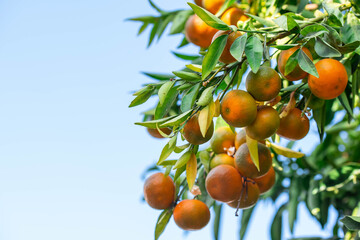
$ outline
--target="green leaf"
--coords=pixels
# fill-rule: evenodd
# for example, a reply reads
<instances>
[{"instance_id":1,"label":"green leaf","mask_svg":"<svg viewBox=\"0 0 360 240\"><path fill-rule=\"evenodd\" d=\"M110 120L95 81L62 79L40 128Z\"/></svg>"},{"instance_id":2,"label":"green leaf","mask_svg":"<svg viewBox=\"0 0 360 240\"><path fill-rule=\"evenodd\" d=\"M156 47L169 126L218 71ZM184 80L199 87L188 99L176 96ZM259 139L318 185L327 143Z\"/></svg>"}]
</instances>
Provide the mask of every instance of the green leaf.
<instances>
[{"instance_id":1,"label":"green leaf","mask_svg":"<svg viewBox=\"0 0 360 240\"><path fill-rule=\"evenodd\" d=\"M291 233L295 232L294 231L294 224L296 220L297 216L297 211L299 200L298 202L298 197L300 194L300 187L297 180L294 177L291 182L291 183L289 191L289 200L287 210L288 208L288 217L289 225Z\"/></svg>"},{"instance_id":2,"label":"green leaf","mask_svg":"<svg viewBox=\"0 0 360 240\"><path fill-rule=\"evenodd\" d=\"M349 230L354 231L359 231L360 229L360 216L346 216L340 220Z\"/></svg>"},{"instance_id":3,"label":"green leaf","mask_svg":"<svg viewBox=\"0 0 360 240\"><path fill-rule=\"evenodd\" d=\"M273 22L273 21L262 18L251 14L246 13L245 15L246 15L262 24L265 26L269 27L273 27L277 25Z\"/></svg>"},{"instance_id":4,"label":"green leaf","mask_svg":"<svg viewBox=\"0 0 360 240\"><path fill-rule=\"evenodd\" d=\"M257 72L261 64L262 57L263 53L263 47L262 43L259 38L258 38L255 36L250 36L252 37L248 38L245 49L245 54L247 57L247 59L251 68L254 73L258 73Z\"/></svg>"},{"instance_id":5,"label":"green leaf","mask_svg":"<svg viewBox=\"0 0 360 240\"><path fill-rule=\"evenodd\" d=\"M201 56L194 55L191 55L183 54L175 52L172 52L175 56L183 60L187 60L192 61L197 59Z\"/></svg>"},{"instance_id":6,"label":"green leaf","mask_svg":"<svg viewBox=\"0 0 360 240\"><path fill-rule=\"evenodd\" d=\"M157 165L161 165L170 155L174 150L176 146L177 135L176 135L169 140L169 141L164 147L159 158L159 162L158 160Z\"/></svg>"},{"instance_id":7,"label":"green leaf","mask_svg":"<svg viewBox=\"0 0 360 240\"><path fill-rule=\"evenodd\" d=\"M222 35L214 40L214 42L210 45L209 49L204 58L202 66L202 78L203 80L212 72L218 61L226 45L228 37L228 35Z\"/></svg>"},{"instance_id":8,"label":"green leaf","mask_svg":"<svg viewBox=\"0 0 360 240\"><path fill-rule=\"evenodd\" d=\"M215 216L213 228L213 232L214 240L218 240L220 239L219 235L220 231L220 225L221 221L222 209L223 204L218 204L214 203L214 208Z\"/></svg>"},{"instance_id":9,"label":"green leaf","mask_svg":"<svg viewBox=\"0 0 360 240\"><path fill-rule=\"evenodd\" d=\"M301 69L310 74L318 78L319 76L319 75L314 64L311 59L307 56L305 52L301 49L301 51L299 51L298 58L298 62Z\"/></svg>"},{"instance_id":10,"label":"green leaf","mask_svg":"<svg viewBox=\"0 0 360 240\"><path fill-rule=\"evenodd\" d=\"M287 50L296 46L298 46L298 44L287 44L285 45L270 45L270 47L276 48L280 50Z\"/></svg>"},{"instance_id":11,"label":"green leaf","mask_svg":"<svg viewBox=\"0 0 360 240\"><path fill-rule=\"evenodd\" d=\"M177 169L176 170L174 177L174 181L176 181L186 169L186 165L183 166Z\"/></svg>"},{"instance_id":12,"label":"green leaf","mask_svg":"<svg viewBox=\"0 0 360 240\"><path fill-rule=\"evenodd\" d=\"M213 99L213 92L215 88L215 86L211 86L209 87L208 87L204 90L200 96L200 97L196 104L199 106L205 106L209 104Z\"/></svg>"},{"instance_id":13,"label":"green leaf","mask_svg":"<svg viewBox=\"0 0 360 240\"><path fill-rule=\"evenodd\" d=\"M192 109L191 109L187 111L161 124L159 125L162 127L169 127L178 126L186 120L190 115L192 111Z\"/></svg>"},{"instance_id":14,"label":"green leaf","mask_svg":"<svg viewBox=\"0 0 360 240\"><path fill-rule=\"evenodd\" d=\"M131 102L129 106L130 108L133 107L140 105L146 102L152 95L155 89L156 88L149 88L148 90L144 91L137 95L135 99Z\"/></svg>"},{"instance_id":15,"label":"green leaf","mask_svg":"<svg viewBox=\"0 0 360 240\"><path fill-rule=\"evenodd\" d=\"M240 233L239 231L240 240L243 240L246 233L247 228L251 218L253 212L255 208L256 207L253 207L249 209L244 209L242 212L241 220Z\"/></svg>"},{"instance_id":16,"label":"green leaf","mask_svg":"<svg viewBox=\"0 0 360 240\"><path fill-rule=\"evenodd\" d=\"M168 81L164 83L160 88L158 92L159 100L160 104L163 104L167 95L173 86L174 86L175 82L176 81Z\"/></svg>"},{"instance_id":17,"label":"green leaf","mask_svg":"<svg viewBox=\"0 0 360 240\"><path fill-rule=\"evenodd\" d=\"M152 30L151 30L148 43L148 47L150 47L157 33L160 20L158 19L157 19L153 26Z\"/></svg>"},{"instance_id":18,"label":"green leaf","mask_svg":"<svg viewBox=\"0 0 360 240\"><path fill-rule=\"evenodd\" d=\"M360 45L360 41L356 41L354 42L340 46L337 47L339 51L343 54L350 53L356 51L357 47L358 49Z\"/></svg>"},{"instance_id":19,"label":"green leaf","mask_svg":"<svg viewBox=\"0 0 360 240\"><path fill-rule=\"evenodd\" d=\"M302 35L305 37L310 38L321 35L321 34L329 32L329 30L325 27L319 24L313 24L311 25L306 27L301 30L300 33Z\"/></svg>"},{"instance_id":20,"label":"green leaf","mask_svg":"<svg viewBox=\"0 0 360 240\"><path fill-rule=\"evenodd\" d=\"M305 154L300 152L295 151L289 148L284 147L277 145L273 143L270 143L271 148L273 149L276 154L284 156L288 158L300 158L305 156Z\"/></svg>"},{"instance_id":21,"label":"green leaf","mask_svg":"<svg viewBox=\"0 0 360 240\"><path fill-rule=\"evenodd\" d=\"M353 111L350 105L350 103L347 96L345 92L343 92L339 97L338 95L338 100L339 100L341 104L344 108L349 116L350 119L354 118L353 113Z\"/></svg>"},{"instance_id":22,"label":"green leaf","mask_svg":"<svg viewBox=\"0 0 360 240\"><path fill-rule=\"evenodd\" d=\"M136 21L145 22L154 23L155 21L155 17L153 16L140 16L142 17L129 18L125 20L132 21Z\"/></svg>"},{"instance_id":23,"label":"green leaf","mask_svg":"<svg viewBox=\"0 0 360 240\"><path fill-rule=\"evenodd\" d=\"M171 80L169 79L176 77L173 75L165 74L153 73L141 72L145 75L149 77L154 79L163 81L164 80Z\"/></svg>"},{"instance_id":24,"label":"green leaf","mask_svg":"<svg viewBox=\"0 0 360 240\"><path fill-rule=\"evenodd\" d=\"M315 122L316 120L319 135L321 142L323 139L325 126L326 114L326 104L323 104L325 105L321 108L320 108L313 110L313 115Z\"/></svg>"},{"instance_id":25,"label":"green leaf","mask_svg":"<svg viewBox=\"0 0 360 240\"><path fill-rule=\"evenodd\" d=\"M197 96L199 92L200 86L201 86L199 82L198 84L195 85L183 96L180 108L183 112L187 111L193 108L193 106L196 100Z\"/></svg>"},{"instance_id":26,"label":"green leaf","mask_svg":"<svg viewBox=\"0 0 360 240\"><path fill-rule=\"evenodd\" d=\"M245 34L235 39L235 40L231 46L230 51L231 55L238 61L240 62L242 60L243 52L244 54L247 38L247 34Z\"/></svg>"},{"instance_id":27,"label":"green leaf","mask_svg":"<svg viewBox=\"0 0 360 240\"><path fill-rule=\"evenodd\" d=\"M347 15L346 21L344 25L340 30L341 36L342 41L346 44L352 43L358 41L360 41L360 21L353 13L349 12ZM357 48L357 52L360 56L360 48Z\"/></svg>"},{"instance_id":28,"label":"green leaf","mask_svg":"<svg viewBox=\"0 0 360 240\"><path fill-rule=\"evenodd\" d=\"M200 151L199 153L199 157L200 161L203 165L205 169L206 172L208 173L210 169L210 153L205 150L204 151Z\"/></svg>"},{"instance_id":29,"label":"green leaf","mask_svg":"<svg viewBox=\"0 0 360 240\"><path fill-rule=\"evenodd\" d=\"M293 71L296 67L297 65L298 67L298 56L300 49L297 49L288 59L288 61L286 62L284 75L286 76Z\"/></svg>"},{"instance_id":30,"label":"green leaf","mask_svg":"<svg viewBox=\"0 0 360 240\"><path fill-rule=\"evenodd\" d=\"M170 30L170 35L181 33L184 30L186 22L189 17L189 16L193 14L193 11L189 10L183 10L185 11L180 11L177 13L176 14L174 18L173 23Z\"/></svg>"},{"instance_id":31,"label":"green leaf","mask_svg":"<svg viewBox=\"0 0 360 240\"><path fill-rule=\"evenodd\" d=\"M189 43L186 38L187 37L184 37L178 47L177 46L178 49L183 47L189 44Z\"/></svg>"},{"instance_id":32,"label":"green leaf","mask_svg":"<svg viewBox=\"0 0 360 240\"><path fill-rule=\"evenodd\" d=\"M300 13L306 8L304 7L308 4L309 0L300 0L300 2L297 8L297 11L295 12Z\"/></svg>"},{"instance_id":33,"label":"green leaf","mask_svg":"<svg viewBox=\"0 0 360 240\"><path fill-rule=\"evenodd\" d=\"M231 29L227 24L222 21L217 17L208 11L192 3L188 3L188 5L192 8L196 15L197 15L208 25L216 29L223 30L231 30Z\"/></svg>"},{"instance_id":34,"label":"green leaf","mask_svg":"<svg viewBox=\"0 0 360 240\"><path fill-rule=\"evenodd\" d=\"M166 95L166 96L162 103L159 102L156 108L154 118L157 119L163 118L170 110L170 109L175 102L177 98L178 93L177 89L173 87L173 88L170 89Z\"/></svg>"},{"instance_id":35,"label":"green leaf","mask_svg":"<svg viewBox=\"0 0 360 240\"><path fill-rule=\"evenodd\" d=\"M341 57L341 53L336 49L326 42L321 38L316 38L315 46L314 48L317 54L321 57L326 58Z\"/></svg>"},{"instance_id":36,"label":"green leaf","mask_svg":"<svg viewBox=\"0 0 360 240\"><path fill-rule=\"evenodd\" d=\"M146 29L149 25L149 22L144 22L140 28L138 32L138 35L142 34Z\"/></svg>"},{"instance_id":37,"label":"green leaf","mask_svg":"<svg viewBox=\"0 0 360 240\"><path fill-rule=\"evenodd\" d=\"M160 214L160 216L158 218L155 229L155 240L158 240L160 236L164 231L166 227L169 222L172 215L172 210L166 209Z\"/></svg>"},{"instance_id":38,"label":"green leaf","mask_svg":"<svg viewBox=\"0 0 360 240\"><path fill-rule=\"evenodd\" d=\"M201 80L201 76L200 76L197 74L192 72L180 71L173 71L173 74L180 78L184 80L192 81Z\"/></svg>"},{"instance_id":39,"label":"green leaf","mask_svg":"<svg viewBox=\"0 0 360 240\"><path fill-rule=\"evenodd\" d=\"M286 204L283 204L278 210L272 222L271 227L271 239L274 240L278 240L282 239L282 214L285 208L286 208Z\"/></svg>"},{"instance_id":40,"label":"green leaf","mask_svg":"<svg viewBox=\"0 0 360 240\"><path fill-rule=\"evenodd\" d=\"M182 167L185 166L190 159L193 153L190 151L185 152L180 158L179 158L174 167L174 169L177 169Z\"/></svg>"},{"instance_id":41,"label":"green leaf","mask_svg":"<svg viewBox=\"0 0 360 240\"><path fill-rule=\"evenodd\" d=\"M299 28L299 26L293 18L289 15L283 15L274 20L274 21L279 27L287 31L290 31L294 29L295 28Z\"/></svg>"},{"instance_id":42,"label":"green leaf","mask_svg":"<svg viewBox=\"0 0 360 240\"><path fill-rule=\"evenodd\" d=\"M161 20L159 24L157 33L158 37L158 41L160 39L169 23L174 19L174 15L168 15L162 19Z\"/></svg>"},{"instance_id":43,"label":"green leaf","mask_svg":"<svg viewBox=\"0 0 360 240\"><path fill-rule=\"evenodd\" d=\"M168 117L160 119L154 120L143 122L136 122L135 125L138 125L143 126L149 128L156 129L156 126L166 122L167 121L175 117L173 116L169 116L171 117Z\"/></svg>"},{"instance_id":44,"label":"green leaf","mask_svg":"<svg viewBox=\"0 0 360 240\"><path fill-rule=\"evenodd\" d=\"M331 19L335 21L338 26L342 26L344 23L343 15L339 8L341 5L337 3L323 2L322 4L324 8L328 13L329 14Z\"/></svg>"}]
</instances>

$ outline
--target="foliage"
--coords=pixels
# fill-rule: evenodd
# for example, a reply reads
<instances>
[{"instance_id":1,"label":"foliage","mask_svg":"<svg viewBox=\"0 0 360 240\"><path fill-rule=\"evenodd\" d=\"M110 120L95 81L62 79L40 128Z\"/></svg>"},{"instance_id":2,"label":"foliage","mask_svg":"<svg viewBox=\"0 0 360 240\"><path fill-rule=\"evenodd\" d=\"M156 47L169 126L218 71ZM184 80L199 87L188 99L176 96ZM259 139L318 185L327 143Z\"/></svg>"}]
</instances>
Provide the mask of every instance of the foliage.
<instances>
[{"instance_id":1,"label":"foliage","mask_svg":"<svg viewBox=\"0 0 360 240\"><path fill-rule=\"evenodd\" d=\"M145 16L129 19L142 23L139 34L143 33L147 27L152 26L148 46L152 44L155 38L160 39L169 24L171 34L184 34L185 24L189 16L195 13L210 26L220 30L239 31L246 33L232 44L230 52L237 61L231 64L224 64L218 61L226 43L227 34L217 38L208 49L200 49L199 54L189 55L173 52L176 57L187 62L182 70L164 74L154 73L144 73L154 81L135 93L130 107L139 106L155 95L159 100L155 108L145 113L144 119L154 116L154 120L135 123L148 128L157 129L164 137L168 137L169 141L161 152L157 166L166 168L176 181L179 192L177 200L186 198L189 188L188 184L199 186L202 194L196 197L215 209L214 239L218 239L222 205L213 200L206 192L204 180L209 170L211 148L201 150L193 144L177 145L179 134L188 120L196 113L201 114L200 127L204 135L214 117L219 117L215 129L226 124L219 116L219 105L226 92L241 85L243 75L249 67L255 74L261 65L271 65L279 52L297 46L301 47L290 58L285 67L285 73L291 72L298 63L303 71L315 76L319 76L314 63L323 58L333 58L341 61L346 68L349 79L345 92L335 99L328 100L318 108L308 108L312 97L308 84L304 82L292 82L282 78L281 100L275 106L279 111L292 101L307 114L312 114L311 120L316 122L321 142L308 157L291 149L295 142L289 142L286 147L276 145L276 136L266 143L272 150L277 178L275 185L261 200L270 199L275 202L282 193L289 194L289 201L278 209L271 227L271 239L281 239L282 220L284 211L288 212L288 221L292 233L297 219L297 207L301 202L305 202L309 211L323 227L328 221L329 206L333 206L338 212L338 219L343 218L334 225L333 239L337 239L342 230L346 239L355 239L359 226L358 212L360 195L359 189L360 163L359 95L360 85L360 1L312 1L310 5L307 0L245 1L240 2L227 0L221 12L233 4L248 11L248 20L244 22L239 21L237 26L229 26L218 18L219 14L215 15L194 4L189 3L191 9L171 11L163 11L150 0L151 5L157 12L158 16ZM172 213L172 208L161 213L156 226L155 240L159 237L165 228ZM241 221L240 240L245 236L247 224L251 217L253 209L243 211ZM313 62L301 48L306 46L313 54ZM160 131L164 127L172 127L172 133L168 136ZM176 160L167 160L172 153L183 154ZM184 36L179 48L189 44ZM284 180L289 181L290 185L283 185ZM196 159L191 157L196 153Z\"/></svg>"}]
</instances>

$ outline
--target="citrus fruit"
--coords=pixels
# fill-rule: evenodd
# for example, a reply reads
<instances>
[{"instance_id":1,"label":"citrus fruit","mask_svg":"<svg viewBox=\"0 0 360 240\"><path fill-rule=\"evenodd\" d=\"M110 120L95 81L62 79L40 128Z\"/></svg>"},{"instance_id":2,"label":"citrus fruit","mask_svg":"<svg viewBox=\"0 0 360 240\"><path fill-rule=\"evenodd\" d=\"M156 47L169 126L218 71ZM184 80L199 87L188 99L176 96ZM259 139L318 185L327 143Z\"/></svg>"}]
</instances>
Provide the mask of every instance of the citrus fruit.
<instances>
[{"instance_id":1,"label":"citrus fruit","mask_svg":"<svg viewBox=\"0 0 360 240\"><path fill-rule=\"evenodd\" d=\"M224 62L222 63L229 64L237 61L236 60L232 55L231 56L230 49L233 43L236 39L242 35L242 33L238 31L234 32L219 30L214 36L212 40L212 42L214 42L216 38L220 37L220 36L228 34L228 36L226 44L224 49L219 59L219 61Z\"/></svg>"},{"instance_id":2,"label":"citrus fruit","mask_svg":"<svg viewBox=\"0 0 360 240\"><path fill-rule=\"evenodd\" d=\"M214 126L213 121L211 124L204 137L203 136L200 130L200 126L198 120L198 114L195 114L194 116L190 118L188 122L185 125L183 129L183 135L186 140L190 143L196 145L200 145L210 140L213 134L214 128Z\"/></svg>"},{"instance_id":3,"label":"citrus fruit","mask_svg":"<svg viewBox=\"0 0 360 240\"><path fill-rule=\"evenodd\" d=\"M174 216L174 220L177 225L184 230L197 230L201 229L207 225L210 219L210 213L209 209L206 204L199 200L193 199L194 200L187 199L179 202L174 209L173 216Z\"/></svg>"},{"instance_id":4,"label":"citrus fruit","mask_svg":"<svg viewBox=\"0 0 360 240\"><path fill-rule=\"evenodd\" d=\"M212 169L220 165L229 165L233 167L235 167L234 158L225 153L220 153L222 154L217 154L211 159L210 164L210 169Z\"/></svg>"},{"instance_id":5,"label":"citrus fruit","mask_svg":"<svg viewBox=\"0 0 360 240\"><path fill-rule=\"evenodd\" d=\"M212 150L216 153L226 153L229 148L234 147L235 143L234 144L236 134L230 129L232 128L225 126L223 127L221 127L216 130L215 131L212 138L211 139L210 143Z\"/></svg>"},{"instance_id":6,"label":"citrus fruit","mask_svg":"<svg viewBox=\"0 0 360 240\"><path fill-rule=\"evenodd\" d=\"M291 110L290 110L287 116L280 119L280 125L277 131L277 134L282 137L286 138L290 140L299 140L303 138L308 134L310 125L308 117L304 114L302 117L302 112L299 108L295 108Z\"/></svg>"},{"instance_id":7,"label":"citrus fruit","mask_svg":"<svg viewBox=\"0 0 360 240\"><path fill-rule=\"evenodd\" d=\"M270 190L275 183L276 179L276 176L275 171L273 167L271 167L269 171L264 175L260 177L252 179L257 183L257 184L259 188L260 192L260 194L263 194Z\"/></svg>"},{"instance_id":8,"label":"citrus fruit","mask_svg":"<svg viewBox=\"0 0 360 240\"><path fill-rule=\"evenodd\" d=\"M218 30L213 28L209 26L200 18L196 15L191 15L193 16L190 16L186 23L185 28L185 35L187 40L192 43L203 48L207 48L210 46L212 39L214 35Z\"/></svg>"}]
</instances>

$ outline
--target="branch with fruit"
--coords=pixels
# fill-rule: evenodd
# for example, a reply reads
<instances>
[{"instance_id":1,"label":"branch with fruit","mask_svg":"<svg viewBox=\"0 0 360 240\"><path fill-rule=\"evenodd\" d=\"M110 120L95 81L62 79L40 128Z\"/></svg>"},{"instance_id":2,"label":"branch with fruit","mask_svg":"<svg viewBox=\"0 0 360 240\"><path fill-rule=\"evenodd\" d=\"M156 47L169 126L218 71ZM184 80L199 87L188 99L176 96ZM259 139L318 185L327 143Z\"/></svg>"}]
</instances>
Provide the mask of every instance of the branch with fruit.
<instances>
[{"instance_id":1,"label":"branch with fruit","mask_svg":"<svg viewBox=\"0 0 360 240\"><path fill-rule=\"evenodd\" d=\"M144 193L145 199L151 207L164 210L159 217L155 231L155 240L162 234L172 214L177 225L184 230L197 230L206 226L210 218L209 208L214 208L219 225L222 202L237 210L243 209L241 238L243 237L254 206L259 199L271 198L274 202L282 192L288 193L290 201L279 208L274 220L271 233L273 239L281 239L281 232L275 231L281 224L282 213L286 208L289 213L289 224L292 232L297 213L297 204L305 201L310 212L323 226L327 221L327 213L330 205L347 213L356 207L353 203L344 203L342 196L328 193L336 191L347 194L349 187L358 188L356 181L344 181L339 177L334 181L332 173L345 165L350 170L346 172L347 179L357 179L360 167L353 158L336 158L326 164L317 162L316 157L323 162L329 156L319 156L321 148L327 147L335 136L330 132L337 128L341 131L349 126L339 124L348 121L356 133L360 117L359 112L360 64L360 35L359 4L352 2L315 2L301 1L300 6L292 5L293 1L276 2L264 1L239 2L232 0L202 0L196 4L189 3L192 10L163 11L149 0L160 16L148 16L129 19L143 23L139 34L152 24L149 46L156 37L162 36L167 26L171 23L170 34L185 34L181 47L191 43L200 47L199 55L174 54L179 58L189 62L183 69L167 74L144 73L158 82L148 84L134 94L130 107L141 105L154 95L159 98L155 108L144 113L144 121L135 124L146 127L151 135L157 138L169 138L154 169L165 168L165 173L156 173L145 180ZM291 149L295 142L308 135L311 121L315 121L322 144L309 156ZM330 128L336 112L347 112L340 123ZM287 147L279 146L280 138L291 140ZM211 145L203 150L198 147L209 141ZM283 186L283 179L290 179L290 186ZM175 160L167 160L175 154L183 154ZM218 225L214 229L214 235L218 234ZM177 145L178 140L183 141L183 145ZM314 176L322 175L320 180ZM360 196L354 193L354 199Z\"/></svg>"}]
</instances>

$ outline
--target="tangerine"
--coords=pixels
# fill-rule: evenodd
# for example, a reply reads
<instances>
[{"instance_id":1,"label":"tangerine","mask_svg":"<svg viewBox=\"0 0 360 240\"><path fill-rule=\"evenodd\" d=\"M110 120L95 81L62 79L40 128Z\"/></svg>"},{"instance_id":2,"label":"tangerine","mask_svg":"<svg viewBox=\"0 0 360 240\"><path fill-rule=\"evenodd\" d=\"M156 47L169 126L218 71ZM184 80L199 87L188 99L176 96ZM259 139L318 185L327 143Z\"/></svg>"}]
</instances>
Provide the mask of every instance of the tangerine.
<instances>
[{"instance_id":1,"label":"tangerine","mask_svg":"<svg viewBox=\"0 0 360 240\"><path fill-rule=\"evenodd\" d=\"M165 138L159 133L158 129L147 128L148 133L155 138L160 138L158 139ZM169 128L160 128L161 131L166 134L168 135L173 131Z\"/></svg>"},{"instance_id":2,"label":"tangerine","mask_svg":"<svg viewBox=\"0 0 360 240\"><path fill-rule=\"evenodd\" d=\"M295 108L291 110L290 110L287 116L280 119L280 125L277 131L278 135L288 139L291 140L299 140L303 138L308 134L310 125L308 117L304 114L302 117L302 112L299 108Z\"/></svg>"},{"instance_id":3,"label":"tangerine","mask_svg":"<svg viewBox=\"0 0 360 240\"><path fill-rule=\"evenodd\" d=\"M201 132L200 127L198 120L198 114L195 114L195 115L191 117L185 125L183 129L183 135L186 140L190 143L196 145L200 145L210 140L213 134L214 130L214 126L213 121L211 124L204 137Z\"/></svg>"},{"instance_id":4,"label":"tangerine","mask_svg":"<svg viewBox=\"0 0 360 240\"><path fill-rule=\"evenodd\" d=\"M212 169L220 165L229 165L233 167L235 167L234 158L225 153L220 153L222 154L217 154L211 159L210 164L210 169Z\"/></svg>"},{"instance_id":5,"label":"tangerine","mask_svg":"<svg viewBox=\"0 0 360 240\"><path fill-rule=\"evenodd\" d=\"M152 208L159 209L165 209L170 208L174 200L175 194L175 185L172 179L168 176L166 176L162 173L156 173L147 178L144 184L144 197L146 201Z\"/></svg>"},{"instance_id":6,"label":"tangerine","mask_svg":"<svg viewBox=\"0 0 360 240\"><path fill-rule=\"evenodd\" d=\"M233 25L237 26L238 21L245 21L249 18L244 14L244 11L243 10L238 8L232 7L225 11L221 17L221 20L227 24L228 25Z\"/></svg>"},{"instance_id":7,"label":"tangerine","mask_svg":"<svg viewBox=\"0 0 360 240\"><path fill-rule=\"evenodd\" d=\"M260 177L254 179L254 180L257 184L259 188L260 192L260 194L263 194L270 190L275 183L276 179L276 175L275 171L273 167L271 167L269 171L264 175Z\"/></svg>"},{"instance_id":8,"label":"tangerine","mask_svg":"<svg viewBox=\"0 0 360 240\"><path fill-rule=\"evenodd\" d=\"M174 209L173 216L174 216L174 220L177 225L184 230L197 230L201 229L207 225L210 219L210 213L209 209L206 204L199 200L193 199L194 200L187 199L179 202Z\"/></svg>"},{"instance_id":9,"label":"tangerine","mask_svg":"<svg viewBox=\"0 0 360 240\"><path fill-rule=\"evenodd\" d=\"M201 18L196 15L191 15L193 16L190 16L186 23L185 28L185 36L188 41L194 44L203 48L208 48L210 45L213 37L218 30L207 25Z\"/></svg>"},{"instance_id":10,"label":"tangerine","mask_svg":"<svg viewBox=\"0 0 360 240\"><path fill-rule=\"evenodd\" d=\"M345 68L343 64L337 60L331 59L322 59L315 64L316 69L319 75L319 78L309 74L308 83L309 87L312 93L317 97L321 99L327 100L332 99L337 97L343 93L346 87L348 80L348 76Z\"/></svg>"},{"instance_id":11,"label":"tangerine","mask_svg":"<svg viewBox=\"0 0 360 240\"><path fill-rule=\"evenodd\" d=\"M221 107L220 109L222 118L230 125L234 127L243 127L248 125L255 121L257 113L257 106L255 101L252 96L248 93L244 91L240 90L232 90L227 93L223 99L221 103Z\"/></svg>"},{"instance_id":12,"label":"tangerine","mask_svg":"<svg viewBox=\"0 0 360 240\"><path fill-rule=\"evenodd\" d=\"M245 187L242 188L244 188L243 193L238 200L228 203L229 206L233 208L237 208L239 205L239 209L245 209L250 208L254 206L258 200L260 195L260 191L258 185L253 180L249 179L245 181ZM240 200L240 205L239 203Z\"/></svg>"},{"instance_id":13,"label":"tangerine","mask_svg":"<svg viewBox=\"0 0 360 240\"><path fill-rule=\"evenodd\" d=\"M246 79L246 88L249 93L253 96L255 100L260 101L269 101L274 98L279 94L281 87L281 80L278 74L275 70L270 67L266 66L261 66L255 74L251 70Z\"/></svg>"},{"instance_id":14,"label":"tangerine","mask_svg":"<svg viewBox=\"0 0 360 240\"><path fill-rule=\"evenodd\" d=\"M300 46L296 46L289 49L281 51L278 58L278 68L280 72L284 77L285 78L290 81L294 81L302 79L308 76L308 73L302 70L298 63L295 68L289 73L285 76L285 67L290 57L296 50L300 48ZM312 60L313 60L310 50L305 47L302 47L302 49L308 57Z\"/></svg>"},{"instance_id":15,"label":"tangerine","mask_svg":"<svg viewBox=\"0 0 360 240\"><path fill-rule=\"evenodd\" d=\"M219 61L220 61L226 64L229 64L237 61L232 55L230 52L230 49L233 43L236 39L242 35L242 33L238 31L234 32L228 31L219 30L213 37L212 42L214 42L216 38L220 37L220 36L228 34L228 36L226 44L224 49L219 59Z\"/></svg>"},{"instance_id":16,"label":"tangerine","mask_svg":"<svg viewBox=\"0 0 360 240\"><path fill-rule=\"evenodd\" d=\"M246 127L246 134L251 138L260 141L265 139L271 136L276 132L279 127L280 123L280 118L278 112L273 108L269 106L261 106L257 112L257 116L254 122Z\"/></svg>"},{"instance_id":17,"label":"tangerine","mask_svg":"<svg viewBox=\"0 0 360 240\"><path fill-rule=\"evenodd\" d=\"M202 3L203 7L207 10L213 14L216 14L220 9L225 2L227 0L203 0Z\"/></svg>"},{"instance_id":18,"label":"tangerine","mask_svg":"<svg viewBox=\"0 0 360 240\"><path fill-rule=\"evenodd\" d=\"M259 169L261 170L258 170L252 160L247 143L243 143L236 152L235 157L235 166L242 176L247 177L253 179L264 175L268 172L272 165L272 159L270 151L266 146L258 142Z\"/></svg>"},{"instance_id":19,"label":"tangerine","mask_svg":"<svg viewBox=\"0 0 360 240\"><path fill-rule=\"evenodd\" d=\"M242 178L238 171L234 167L227 165L219 165L210 171L206 178L205 186L207 191L212 198L218 201L223 202L228 202L233 201L239 198L241 192L242 186Z\"/></svg>"},{"instance_id":20,"label":"tangerine","mask_svg":"<svg viewBox=\"0 0 360 240\"><path fill-rule=\"evenodd\" d=\"M215 131L212 138L210 142L211 147L215 154L216 153L226 153L229 148L234 147L235 143L234 144L236 134L230 129L232 128L225 126L223 127L221 127L216 130Z\"/></svg>"}]
</instances>

